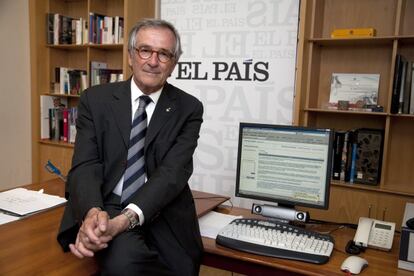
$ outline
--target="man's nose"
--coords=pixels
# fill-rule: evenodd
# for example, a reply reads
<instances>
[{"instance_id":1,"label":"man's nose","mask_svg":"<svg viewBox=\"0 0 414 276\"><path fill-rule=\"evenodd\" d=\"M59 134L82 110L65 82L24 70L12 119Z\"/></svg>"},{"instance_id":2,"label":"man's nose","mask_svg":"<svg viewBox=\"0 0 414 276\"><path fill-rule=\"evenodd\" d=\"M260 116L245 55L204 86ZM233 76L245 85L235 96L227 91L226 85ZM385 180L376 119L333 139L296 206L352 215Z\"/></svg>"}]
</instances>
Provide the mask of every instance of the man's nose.
<instances>
[{"instance_id":1,"label":"man's nose","mask_svg":"<svg viewBox=\"0 0 414 276\"><path fill-rule=\"evenodd\" d=\"M152 65L158 65L159 63L158 57L158 53L156 52L152 52L152 54L149 60L149 63Z\"/></svg>"}]
</instances>

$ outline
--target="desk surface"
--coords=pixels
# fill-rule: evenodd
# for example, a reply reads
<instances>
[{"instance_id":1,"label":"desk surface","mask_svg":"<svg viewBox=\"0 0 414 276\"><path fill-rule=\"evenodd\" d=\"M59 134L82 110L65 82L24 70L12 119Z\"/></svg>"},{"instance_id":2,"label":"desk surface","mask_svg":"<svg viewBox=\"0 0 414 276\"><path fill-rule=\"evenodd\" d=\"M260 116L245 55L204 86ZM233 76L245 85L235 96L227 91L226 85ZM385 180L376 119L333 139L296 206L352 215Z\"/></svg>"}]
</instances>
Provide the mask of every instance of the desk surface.
<instances>
[{"instance_id":1,"label":"desk surface","mask_svg":"<svg viewBox=\"0 0 414 276\"><path fill-rule=\"evenodd\" d=\"M259 275L271 274L272 269L277 270L284 271L286 275L291 275L285 272L292 272L292 274L315 275L346 275L339 268L343 261L350 255L345 252L345 246L348 241L354 237L355 230L348 228L342 228L332 232L335 242L335 247L329 262L323 265L318 265L295 261L256 255L242 252L226 248L216 244L214 239L203 238L205 253L205 259L203 264L229 270L232 268L235 272L254 275ZM399 233L394 237L392 251L386 252L372 249L368 249L359 255L368 261L369 265L358 275L373 275L377 276L386 275L395 275L404 276L413 275L413 272L400 269L397 266L398 261L399 239ZM220 206L215 210L220 212L235 215L242 215L245 217L253 217L250 210ZM317 230L322 232L337 229L337 225L318 225L316 226L307 226L307 228ZM246 263L255 265L248 267L244 265ZM240 262L233 261L237 260Z\"/></svg>"},{"instance_id":2,"label":"desk surface","mask_svg":"<svg viewBox=\"0 0 414 276\"><path fill-rule=\"evenodd\" d=\"M56 240L56 235L64 207L58 207L23 219L0 226L0 275L52 275L70 275L75 273L79 276L84 275L90 275L96 273L96 266L93 259L88 258L80 260L71 254L63 253ZM345 243L353 237L354 230L344 228L333 232L335 240L335 249L329 263L322 265L317 265L294 261L254 255L233 250L217 245L213 239L203 238L205 253L204 264L245 274L259 274L264 275L266 271L273 274L277 270L301 274L314 275L344 275L339 269L340 264L348 256L344 251ZM413 273L408 271L397 269L399 235L394 240L393 251L385 252L369 249L361 255L369 261L369 266L360 275L412 275ZM64 186L60 180L53 180L42 183L29 185L28 188L36 190L42 188L48 193L63 196ZM196 203L197 213L202 213L212 205L224 201L219 198L206 199L196 199ZM218 211L235 215L252 216L247 209L219 207ZM194 192L195 198L199 198L209 194L200 192Z\"/></svg>"}]
</instances>

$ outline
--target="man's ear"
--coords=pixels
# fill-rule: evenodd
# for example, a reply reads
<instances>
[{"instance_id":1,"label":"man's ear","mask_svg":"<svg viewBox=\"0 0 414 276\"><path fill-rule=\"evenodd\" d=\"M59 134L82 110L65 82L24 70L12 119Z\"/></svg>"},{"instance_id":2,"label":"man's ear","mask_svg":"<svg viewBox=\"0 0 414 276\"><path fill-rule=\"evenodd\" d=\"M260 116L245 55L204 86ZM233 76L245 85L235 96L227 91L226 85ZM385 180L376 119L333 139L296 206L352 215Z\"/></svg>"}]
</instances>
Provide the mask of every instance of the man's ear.
<instances>
[{"instance_id":1,"label":"man's ear","mask_svg":"<svg viewBox=\"0 0 414 276\"><path fill-rule=\"evenodd\" d=\"M132 61L133 57L130 55L132 55L130 51L128 51L128 63L131 68L132 68Z\"/></svg>"}]
</instances>

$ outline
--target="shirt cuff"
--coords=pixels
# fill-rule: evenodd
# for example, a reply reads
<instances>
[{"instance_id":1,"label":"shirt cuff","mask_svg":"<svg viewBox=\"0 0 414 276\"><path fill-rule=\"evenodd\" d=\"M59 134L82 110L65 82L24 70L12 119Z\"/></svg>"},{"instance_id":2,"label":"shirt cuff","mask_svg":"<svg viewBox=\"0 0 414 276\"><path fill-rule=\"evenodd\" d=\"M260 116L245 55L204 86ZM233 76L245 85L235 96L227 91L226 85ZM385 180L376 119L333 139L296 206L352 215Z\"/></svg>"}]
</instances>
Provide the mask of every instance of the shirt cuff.
<instances>
[{"instance_id":1,"label":"shirt cuff","mask_svg":"<svg viewBox=\"0 0 414 276\"><path fill-rule=\"evenodd\" d=\"M136 205L132 203L131 203L126 206L127 209L131 209L133 211L138 215L139 220L139 224L141 227L144 223L144 215L141 209Z\"/></svg>"}]
</instances>

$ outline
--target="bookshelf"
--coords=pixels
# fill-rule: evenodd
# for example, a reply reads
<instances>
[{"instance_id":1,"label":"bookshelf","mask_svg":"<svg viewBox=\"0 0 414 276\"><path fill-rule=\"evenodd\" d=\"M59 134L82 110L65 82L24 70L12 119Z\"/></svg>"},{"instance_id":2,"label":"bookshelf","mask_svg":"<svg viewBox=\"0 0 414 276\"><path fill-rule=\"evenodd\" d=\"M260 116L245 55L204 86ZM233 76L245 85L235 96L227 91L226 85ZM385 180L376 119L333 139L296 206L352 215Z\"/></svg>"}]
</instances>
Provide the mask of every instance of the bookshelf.
<instances>
[{"instance_id":1,"label":"bookshelf","mask_svg":"<svg viewBox=\"0 0 414 276\"><path fill-rule=\"evenodd\" d=\"M32 178L34 182L42 181L55 178L43 167L49 159L66 175L70 167L73 153L73 145L65 142L40 139L40 95L51 95L66 98L70 108L78 105L79 96L57 94L53 93L54 67L67 67L85 70L90 77L90 61L101 61L107 63L109 68L121 69L125 80L131 75L127 60L127 39L129 31L140 18L155 17L155 0L143 0L137 1L129 0L29 0L30 30L31 86L32 102L31 110L32 120ZM46 27L46 13L56 13L75 18L82 18L88 20L91 12L113 17L119 16L124 18L124 43L118 44L87 44L77 45L73 44L65 45L53 45L47 44Z\"/></svg>"},{"instance_id":2,"label":"bookshelf","mask_svg":"<svg viewBox=\"0 0 414 276\"><path fill-rule=\"evenodd\" d=\"M383 220L395 221L400 227L404 210L405 202L414 202L414 138L414 115L390 114L396 54L401 54L410 60L414 60L414 31L411 27L414 23L414 1L404 0L303 0L301 4L301 14L298 65L296 92L295 123L300 125L345 130L356 128L375 128L384 130L384 145L382 159L381 180L378 186L351 184L341 181L332 181L330 209L326 211L311 210L311 217L333 221L357 223L360 216L367 216ZM330 79L333 72L338 73L379 73L380 77L378 104L384 107L384 112L364 112L328 110L327 105L330 93ZM376 29L376 36L371 38L329 38L333 29L371 27Z\"/></svg>"}]
</instances>

